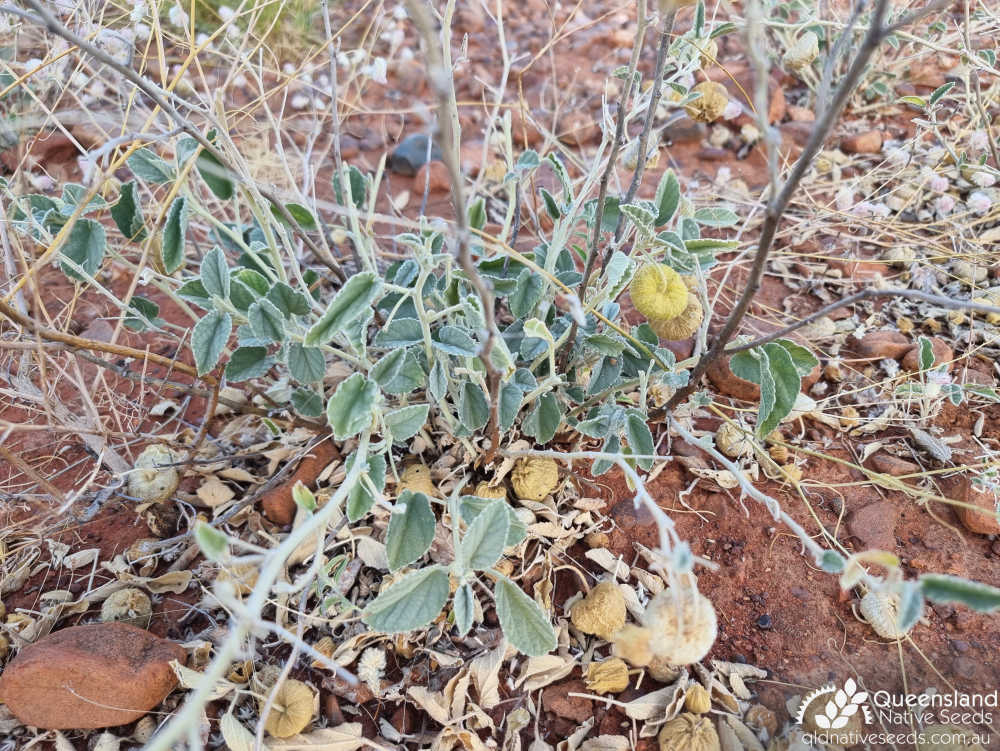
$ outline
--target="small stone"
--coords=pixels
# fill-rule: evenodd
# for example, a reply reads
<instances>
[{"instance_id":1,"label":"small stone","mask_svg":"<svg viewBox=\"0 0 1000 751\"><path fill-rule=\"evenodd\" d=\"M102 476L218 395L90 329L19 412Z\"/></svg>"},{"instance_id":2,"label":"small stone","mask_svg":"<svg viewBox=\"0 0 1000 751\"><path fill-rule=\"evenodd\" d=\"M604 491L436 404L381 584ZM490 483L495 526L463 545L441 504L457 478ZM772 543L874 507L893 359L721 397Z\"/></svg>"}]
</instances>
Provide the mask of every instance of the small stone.
<instances>
[{"instance_id":1,"label":"small stone","mask_svg":"<svg viewBox=\"0 0 1000 751\"><path fill-rule=\"evenodd\" d=\"M1000 520L998 516L998 497L991 492L978 489L964 473L956 476L939 479L943 495L953 500L973 506L976 508L967 508L963 506L952 506L962 525L975 534L992 535L1000 534Z\"/></svg>"},{"instance_id":2,"label":"small stone","mask_svg":"<svg viewBox=\"0 0 1000 751\"><path fill-rule=\"evenodd\" d=\"M343 160L351 160L358 156L360 152L360 140L348 134L343 134L340 139L341 156Z\"/></svg>"},{"instance_id":3,"label":"small stone","mask_svg":"<svg viewBox=\"0 0 1000 751\"><path fill-rule=\"evenodd\" d=\"M871 359L890 359L897 360L904 356L909 349L913 347L913 342L900 332L889 330L881 330L866 333L858 343L857 350L861 357Z\"/></svg>"},{"instance_id":4,"label":"small stone","mask_svg":"<svg viewBox=\"0 0 1000 751\"><path fill-rule=\"evenodd\" d=\"M766 630L770 630L773 625L772 617L768 614L764 614L756 619L755 624L759 629Z\"/></svg>"},{"instance_id":5,"label":"small stone","mask_svg":"<svg viewBox=\"0 0 1000 751\"><path fill-rule=\"evenodd\" d=\"M388 156L387 164L390 170L395 173L406 176L415 176L419 168L428 162L428 145L430 145L429 155L431 160L439 160L443 157L436 143L428 143L430 139L428 135L420 133L408 135Z\"/></svg>"},{"instance_id":6,"label":"small stone","mask_svg":"<svg viewBox=\"0 0 1000 751\"><path fill-rule=\"evenodd\" d=\"M867 505L853 512L848 524L849 532L861 542L865 549L874 549L886 551L895 550L896 542L894 531L898 516L898 512L893 504L888 501L879 501Z\"/></svg>"},{"instance_id":7,"label":"small stone","mask_svg":"<svg viewBox=\"0 0 1000 751\"><path fill-rule=\"evenodd\" d=\"M815 122L815 113L808 108L792 105L788 107L788 113L791 120L795 122Z\"/></svg>"},{"instance_id":8,"label":"small stone","mask_svg":"<svg viewBox=\"0 0 1000 751\"><path fill-rule=\"evenodd\" d=\"M568 144L579 147L592 143L599 139L601 131L594 117L584 112L574 111L561 120L559 131L559 139Z\"/></svg>"},{"instance_id":9,"label":"small stone","mask_svg":"<svg viewBox=\"0 0 1000 751\"><path fill-rule=\"evenodd\" d=\"M760 389L758 385L738 377L732 371L729 364L730 356L723 356L711 363L708 368L706 374L710 382L722 393L728 396L746 401L757 401L760 397Z\"/></svg>"},{"instance_id":10,"label":"small stone","mask_svg":"<svg viewBox=\"0 0 1000 751\"><path fill-rule=\"evenodd\" d=\"M876 471L896 477L918 473L921 471L918 465L890 454L884 453L877 453L871 459L871 464Z\"/></svg>"},{"instance_id":11,"label":"small stone","mask_svg":"<svg viewBox=\"0 0 1000 751\"><path fill-rule=\"evenodd\" d=\"M542 703L545 709L560 717L580 723L584 722L593 716L593 704L591 700L577 696L570 696L571 693L587 693L586 684L581 680L573 680L548 686L542 693Z\"/></svg>"},{"instance_id":12,"label":"small stone","mask_svg":"<svg viewBox=\"0 0 1000 751\"><path fill-rule=\"evenodd\" d=\"M93 729L122 725L135 721L161 702L177 684L177 678L169 664L171 660L185 661L186 653L180 646L129 624L115 622L70 627L57 631L22 649L0 676L0 698L22 723L44 729Z\"/></svg>"},{"instance_id":13,"label":"small stone","mask_svg":"<svg viewBox=\"0 0 1000 751\"><path fill-rule=\"evenodd\" d=\"M873 154L878 153L882 150L883 138L881 131L877 130L873 130L844 138L841 142L841 148L845 153L866 154Z\"/></svg>"},{"instance_id":14,"label":"small stone","mask_svg":"<svg viewBox=\"0 0 1000 751\"><path fill-rule=\"evenodd\" d=\"M954 353L951 347L942 339L938 337L930 337L934 359L933 368L943 364L946 365L946 370L949 371L953 368ZM903 369L914 372L920 370L920 348L919 343L911 346L911 349L903 356L902 363Z\"/></svg>"},{"instance_id":15,"label":"small stone","mask_svg":"<svg viewBox=\"0 0 1000 751\"><path fill-rule=\"evenodd\" d=\"M447 167L443 162L435 160L419 167L414 178L414 187L418 192L422 192L425 186L430 194L450 192L451 182Z\"/></svg>"},{"instance_id":16,"label":"small stone","mask_svg":"<svg viewBox=\"0 0 1000 751\"><path fill-rule=\"evenodd\" d=\"M294 472L278 485L265 493L260 502L263 513L270 521L283 526L290 524L294 519L297 507L292 496L292 490L299 481L310 488L315 488L316 479L329 464L341 456L331 440L325 440L312 447L307 456L301 460Z\"/></svg>"}]
</instances>

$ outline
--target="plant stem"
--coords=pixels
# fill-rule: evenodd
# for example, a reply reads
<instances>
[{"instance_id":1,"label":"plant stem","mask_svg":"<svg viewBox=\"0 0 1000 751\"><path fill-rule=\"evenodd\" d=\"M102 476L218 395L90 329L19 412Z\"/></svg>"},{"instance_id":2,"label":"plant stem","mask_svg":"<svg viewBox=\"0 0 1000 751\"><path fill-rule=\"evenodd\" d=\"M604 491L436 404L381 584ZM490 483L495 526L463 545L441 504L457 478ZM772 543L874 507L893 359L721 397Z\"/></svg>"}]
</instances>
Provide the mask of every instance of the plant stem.
<instances>
[{"instance_id":1,"label":"plant stem","mask_svg":"<svg viewBox=\"0 0 1000 751\"><path fill-rule=\"evenodd\" d=\"M722 356L729 341L735 334L760 286L778 225L798 186L864 73L870 58L890 31L884 24L889 0L877 0L872 21L860 49L844 79L835 91L830 105L816 123L803 150L778 194L772 195L768 203L758 245L744 291L706 354L701 357L691 373L689 383L676 391L664 408L669 411L686 399L697 387L698 382L710 365Z\"/></svg>"}]
</instances>

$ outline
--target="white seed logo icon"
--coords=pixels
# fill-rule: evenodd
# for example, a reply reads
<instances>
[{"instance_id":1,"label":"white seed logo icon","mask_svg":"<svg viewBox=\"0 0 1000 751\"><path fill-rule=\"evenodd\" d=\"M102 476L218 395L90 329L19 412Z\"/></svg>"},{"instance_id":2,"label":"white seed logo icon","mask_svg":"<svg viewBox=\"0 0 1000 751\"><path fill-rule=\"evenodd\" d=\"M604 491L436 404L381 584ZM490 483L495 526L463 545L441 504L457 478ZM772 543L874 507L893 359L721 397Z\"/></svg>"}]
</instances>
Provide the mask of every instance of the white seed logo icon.
<instances>
[{"instance_id":1,"label":"white seed logo icon","mask_svg":"<svg viewBox=\"0 0 1000 751\"><path fill-rule=\"evenodd\" d=\"M823 729L837 730L846 726L852 716L858 712L859 708L868 698L867 692L859 691L854 679L848 678L844 685L843 689L838 689L833 696L826 703L823 713L817 713L814 717L815 724Z\"/></svg>"}]
</instances>

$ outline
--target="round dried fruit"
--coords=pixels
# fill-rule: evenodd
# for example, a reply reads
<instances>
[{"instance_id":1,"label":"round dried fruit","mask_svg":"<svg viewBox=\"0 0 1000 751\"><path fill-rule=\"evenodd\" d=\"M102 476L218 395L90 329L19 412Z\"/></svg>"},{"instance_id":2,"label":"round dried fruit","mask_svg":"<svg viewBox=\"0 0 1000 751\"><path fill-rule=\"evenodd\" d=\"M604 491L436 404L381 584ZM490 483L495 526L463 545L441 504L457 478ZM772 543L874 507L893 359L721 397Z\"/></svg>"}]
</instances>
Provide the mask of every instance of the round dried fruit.
<instances>
[{"instance_id":1,"label":"round dried fruit","mask_svg":"<svg viewBox=\"0 0 1000 751\"><path fill-rule=\"evenodd\" d=\"M786 51L783 57L783 62L785 66L794 72L799 73L806 69L819 56L819 42L818 37L813 31L807 31L792 44Z\"/></svg>"},{"instance_id":2,"label":"round dried fruit","mask_svg":"<svg viewBox=\"0 0 1000 751\"><path fill-rule=\"evenodd\" d=\"M227 674L227 680L233 683L242 684L247 683L253 674L254 669L252 660L247 660L239 661L232 664Z\"/></svg>"},{"instance_id":3,"label":"round dried fruit","mask_svg":"<svg viewBox=\"0 0 1000 751\"><path fill-rule=\"evenodd\" d=\"M753 444L745 432L736 425L725 421L718 429L715 436L715 441L718 448L722 453L731 458L738 458L753 452Z\"/></svg>"},{"instance_id":4,"label":"round dried fruit","mask_svg":"<svg viewBox=\"0 0 1000 751\"><path fill-rule=\"evenodd\" d=\"M719 119L723 114L729 101L728 92L723 84L713 81L705 81L693 87L692 92L700 94L700 97L684 106L685 110L690 118L696 121L708 123Z\"/></svg>"},{"instance_id":5,"label":"round dried fruit","mask_svg":"<svg viewBox=\"0 0 1000 751\"><path fill-rule=\"evenodd\" d=\"M711 707L711 697L707 689L699 684L694 684L688 688L685 697L685 709L694 714L704 714L710 711Z\"/></svg>"},{"instance_id":6,"label":"round dried fruit","mask_svg":"<svg viewBox=\"0 0 1000 751\"><path fill-rule=\"evenodd\" d=\"M412 492L419 492L432 497L438 497L439 493L432 481L429 468L425 465L421 463L414 463L405 467L401 474L397 488L397 493L402 493L403 490L409 490Z\"/></svg>"},{"instance_id":7,"label":"round dried fruit","mask_svg":"<svg viewBox=\"0 0 1000 751\"><path fill-rule=\"evenodd\" d=\"M172 465L179 461L178 457L168 446L161 444L153 444L145 448L136 459L134 470L128 474L128 494L141 501L160 503L167 501L177 489L180 481L180 474L177 468Z\"/></svg>"},{"instance_id":8,"label":"round dried fruit","mask_svg":"<svg viewBox=\"0 0 1000 751\"><path fill-rule=\"evenodd\" d=\"M860 605L860 611L865 620L879 636L886 639L895 640L903 638L908 632L897 629L897 620L900 597L894 593L869 591L862 599Z\"/></svg>"},{"instance_id":9,"label":"round dried fruit","mask_svg":"<svg viewBox=\"0 0 1000 751\"><path fill-rule=\"evenodd\" d=\"M650 320L650 325L654 332L662 339L669 341L683 341L696 334L704 318L703 308L695 294L689 292L686 306L680 315L674 318L666 320Z\"/></svg>"},{"instance_id":10,"label":"round dried fruit","mask_svg":"<svg viewBox=\"0 0 1000 751\"><path fill-rule=\"evenodd\" d=\"M4 635L0 633L0 660L4 659L7 655L9 650L9 642L8 638Z\"/></svg>"},{"instance_id":11,"label":"round dried fruit","mask_svg":"<svg viewBox=\"0 0 1000 751\"><path fill-rule=\"evenodd\" d=\"M106 622L120 621L134 625L141 628L147 628L152 616L151 601L147 594L136 588L126 588L113 593L103 602L101 610L101 621Z\"/></svg>"},{"instance_id":12,"label":"round dried fruit","mask_svg":"<svg viewBox=\"0 0 1000 751\"><path fill-rule=\"evenodd\" d=\"M653 659L653 655L650 643L652 634L648 628L631 624L627 624L613 636L613 653L636 666L648 666Z\"/></svg>"},{"instance_id":13,"label":"round dried fruit","mask_svg":"<svg viewBox=\"0 0 1000 751\"><path fill-rule=\"evenodd\" d=\"M666 589L654 596L648 604L642 618L643 625L651 632L650 646L653 656L661 658L671 665L681 666L699 662L709 651L717 635L717 619L712 603L692 586L677 586Z\"/></svg>"},{"instance_id":14,"label":"round dried fruit","mask_svg":"<svg viewBox=\"0 0 1000 751\"><path fill-rule=\"evenodd\" d=\"M272 737L285 738L298 734L311 722L314 712L315 696L307 684L294 679L287 679L278 688L265 723L265 729ZM261 700L261 712L266 701Z\"/></svg>"},{"instance_id":15,"label":"round dried fruit","mask_svg":"<svg viewBox=\"0 0 1000 751\"><path fill-rule=\"evenodd\" d=\"M540 502L559 485L559 472L557 463L554 459L546 458L521 458L516 464L511 474L511 482L515 493L518 498Z\"/></svg>"},{"instance_id":16,"label":"round dried fruit","mask_svg":"<svg viewBox=\"0 0 1000 751\"><path fill-rule=\"evenodd\" d=\"M221 583L227 582L231 584L238 596L244 596L250 593L255 585L259 574L259 568L252 564L235 564L224 568L220 568L216 576L216 582Z\"/></svg>"},{"instance_id":17,"label":"round dried fruit","mask_svg":"<svg viewBox=\"0 0 1000 751\"><path fill-rule=\"evenodd\" d=\"M688 713L682 713L677 717L664 724L658 736L660 751L719 751L720 747L719 737L713 724L708 718Z\"/></svg>"},{"instance_id":18,"label":"round dried fruit","mask_svg":"<svg viewBox=\"0 0 1000 751\"><path fill-rule=\"evenodd\" d=\"M586 597L574 604L571 609L571 623L583 633L596 635L603 639L608 640L625 625L627 614L624 595L618 585L610 581L604 581L597 584Z\"/></svg>"},{"instance_id":19,"label":"round dried fruit","mask_svg":"<svg viewBox=\"0 0 1000 751\"><path fill-rule=\"evenodd\" d=\"M505 486L501 485L494 486L487 481L481 481L476 486L473 493L476 497L490 499L506 499L507 493Z\"/></svg>"},{"instance_id":20,"label":"round dried fruit","mask_svg":"<svg viewBox=\"0 0 1000 751\"><path fill-rule=\"evenodd\" d=\"M623 691L628 687L629 679L629 669L626 663L620 658L615 657L599 662L592 662L588 665L585 675L585 682L587 690L594 693L617 693Z\"/></svg>"},{"instance_id":21,"label":"round dried fruit","mask_svg":"<svg viewBox=\"0 0 1000 751\"><path fill-rule=\"evenodd\" d=\"M689 290L680 274L667 264L643 264L635 273L629 287L631 299L637 311L651 321L664 321L675 318L683 313L688 303Z\"/></svg>"}]
</instances>

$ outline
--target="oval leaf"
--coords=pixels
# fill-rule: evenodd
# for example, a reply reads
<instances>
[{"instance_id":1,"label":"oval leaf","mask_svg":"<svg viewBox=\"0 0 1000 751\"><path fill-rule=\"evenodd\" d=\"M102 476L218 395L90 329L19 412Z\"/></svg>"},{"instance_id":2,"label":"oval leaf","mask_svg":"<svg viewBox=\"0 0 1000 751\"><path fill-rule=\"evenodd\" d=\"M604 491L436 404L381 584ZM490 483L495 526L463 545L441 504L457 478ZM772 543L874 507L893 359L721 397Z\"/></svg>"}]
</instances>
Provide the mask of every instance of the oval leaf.
<instances>
[{"instance_id":1,"label":"oval leaf","mask_svg":"<svg viewBox=\"0 0 1000 751\"><path fill-rule=\"evenodd\" d=\"M450 590L449 576L447 570L438 566L433 566L406 575L385 590L365 609L362 619L370 628L383 633L398 633L417 629L427 625L439 615L448 597Z\"/></svg>"},{"instance_id":2,"label":"oval leaf","mask_svg":"<svg viewBox=\"0 0 1000 751\"><path fill-rule=\"evenodd\" d=\"M327 417L337 440L344 440L357 434L370 423L378 389L377 384L364 377L361 373L355 373L339 384L336 390L329 400L327 406Z\"/></svg>"},{"instance_id":3,"label":"oval leaf","mask_svg":"<svg viewBox=\"0 0 1000 751\"><path fill-rule=\"evenodd\" d=\"M216 365L228 341L232 328L232 320L228 313L212 310L203 317L196 325L192 333L191 346L197 368L198 374L202 375L212 370Z\"/></svg>"},{"instance_id":4,"label":"oval leaf","mask_svg":"<svg viewBox=\"0 0 1000 751\"><path fill-rule=\"evenodd\" d=\"M362 313L375 299L381 287L381 282L373 272L362 272L351 277L337 293L327 310L306 334L304 343L309 346L315 346L327 343L348 324L359 317Z\"/></svg>"},{"instance_id":5,"label":"oval leaf","mask_svg":"<svg viewBox=\"0 0 1000 751\"><path fill-rule=\"evenodd\" d=\"M536 602L521 590L516 584L506 577L498 576L494 593L497 613L504 635L512 645L528 656L541 656L556 648L556 636L548 618Z\"/></svg>"},{"instance_id":6,"label":"oval leaf","mask_svg":"<svg viewBox=\"0 0 1000 751\"><path fill-rule=\"evenodd\" d=\"M389 524L386 539L386 552L391 571L396 571L414 562L423 556L429 549L434 537L436 520L427 497L422 493L404 490L397 499Z\"/></svg>"}]
</instances>

